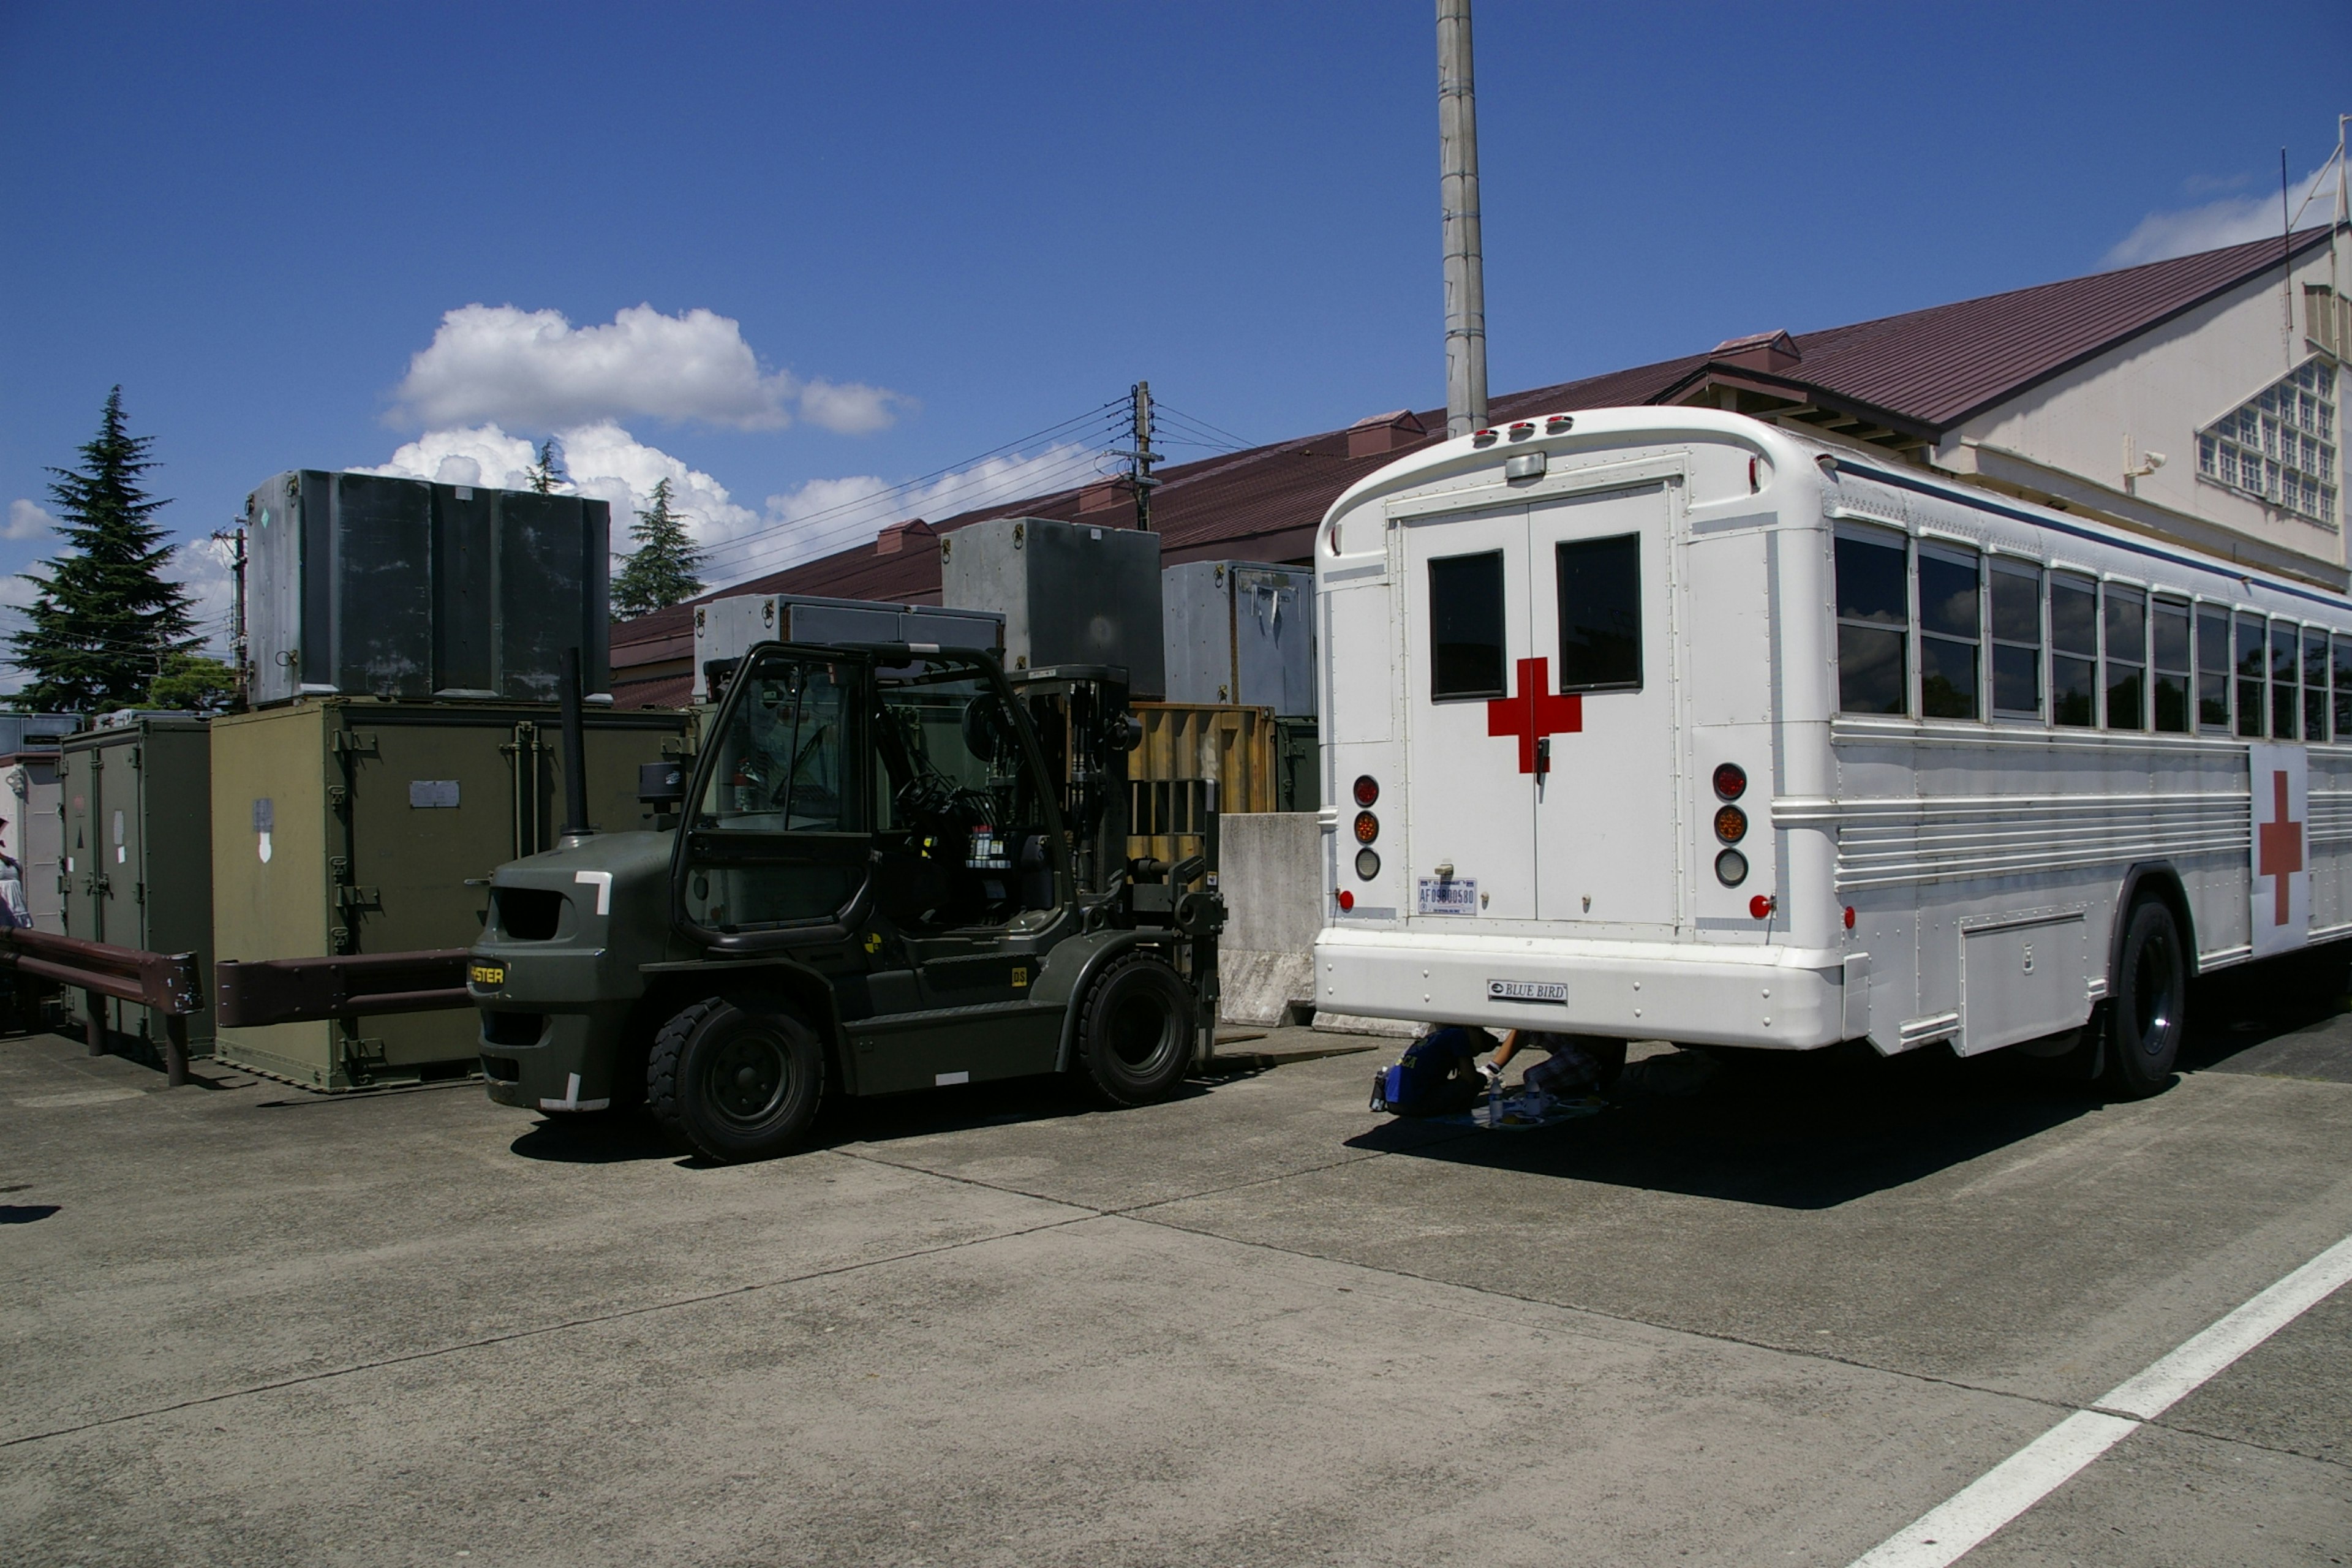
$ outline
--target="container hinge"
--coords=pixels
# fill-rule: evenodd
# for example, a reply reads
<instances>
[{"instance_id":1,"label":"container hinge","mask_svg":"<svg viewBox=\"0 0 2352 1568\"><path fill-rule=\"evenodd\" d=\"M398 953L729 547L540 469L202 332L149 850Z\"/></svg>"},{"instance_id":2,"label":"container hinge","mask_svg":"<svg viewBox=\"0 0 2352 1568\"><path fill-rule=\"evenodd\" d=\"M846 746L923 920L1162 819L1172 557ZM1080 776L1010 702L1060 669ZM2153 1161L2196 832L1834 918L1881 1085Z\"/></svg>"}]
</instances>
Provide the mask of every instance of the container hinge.
<instances>
[{"instance_id":1,"label":"container hinge","mask_svg":"<svg viewBox=\"0 0 2352 1568\"><path fill-rule=\"evenodd\" d=\"M338 754L378 755L378 738L374 731L344 730L335 731L331 742L331 751Z\"/></svg>"},{"instance_id":2,"label":"container hinge","mask_svg":"<svg viewBox=\"0 0 2352 1568\"><path fill-rule=\"evenodd\" d=\"M347 880L351 875L352 868L350 859L345 857L331 857L330 861L331 879L338 883Z\"/></svg>"},{"instance_id":3,"label":"container hinge","mask_svg":"<svg viewBox=\"0 0 2352 1568\"><path fill-rule=\"evenodd\" d=\"M346 1036L341 1041L342 1056L347 1068L358 1070L386 1066L385 1042L380 1037L374 1038Z\"/></svg>"},{"instance_id":4,"label":"container hinge","mask_svg":"<svg viewBox=\"0 0 2352 1568\"><path fill-rule=\"evenodd\" d=\"M340 909L381 909L380 889L373 886L347 886L337 889L336 901Z\"/></svg>"}]
</instances>

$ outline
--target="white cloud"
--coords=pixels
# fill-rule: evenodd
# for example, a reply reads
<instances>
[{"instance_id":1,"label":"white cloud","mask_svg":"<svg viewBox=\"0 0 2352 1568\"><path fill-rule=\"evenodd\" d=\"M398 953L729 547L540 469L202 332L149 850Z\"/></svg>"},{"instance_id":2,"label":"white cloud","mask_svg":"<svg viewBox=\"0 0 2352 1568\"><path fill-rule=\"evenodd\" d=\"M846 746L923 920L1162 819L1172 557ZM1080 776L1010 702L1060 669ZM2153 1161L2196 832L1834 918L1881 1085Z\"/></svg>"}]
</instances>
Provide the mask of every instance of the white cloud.
<instances>
[{"instance_id":1,"label":"white cloud","mask_svg":"<svg viewBox=\"0 0 2352 1568\"><path fill-rule=\"evenodd\" d=\"M57 519L30 500L17 499L10 502L5 529L0 529L0 537L13 542L44 537L56 528Z\"/></svg>"},{"instance_id":2,"label":"white cloud","mask_svg":"<svg viewBox=\"0 0 2352 1568\"><path fill-rule=\"evenodd\" d=\"M562 428L644 416L748 428L777 428L792 423L793 412L827 429L859 435L888 426L909 400L884 388L798 378L786 369L764 374L738 321L699 308L669 317L646 304L619 310L612 323L574 328L560 311L474 303L447 311L428 347L416 353L395 394L399 416L435 431L486 423L522 428Z\"/></svg>"},{"instance_id":3,"label":"white cloud","mask_svg":"<svg viewBox=\"0 0 2352 1568\"><path fill-rule=\"evenodd\" d=\"M2104 262L2110 267L2127 267L2279 236L2284 216L2277 195L2226 198L2193 206L2147 214L2133 230L2107 252ZM2331 161L2293 185L2290 209L2302 209L2294 226L2299 229L2327 224L2334 219L2335 192Z\"/></svg>"},{"instance_id":4,"label":"white cloud","mask_svg":"<svg viewBox=\"0 0 2352 1568\"><path fill-rule=\"evenodd\" d=\"M234 658L232 632L235 607L234 548L229 542L208 537L181 542L163 574L190 595L189 611L204 652L225 660Z\"/></svg>"}]
</instances>

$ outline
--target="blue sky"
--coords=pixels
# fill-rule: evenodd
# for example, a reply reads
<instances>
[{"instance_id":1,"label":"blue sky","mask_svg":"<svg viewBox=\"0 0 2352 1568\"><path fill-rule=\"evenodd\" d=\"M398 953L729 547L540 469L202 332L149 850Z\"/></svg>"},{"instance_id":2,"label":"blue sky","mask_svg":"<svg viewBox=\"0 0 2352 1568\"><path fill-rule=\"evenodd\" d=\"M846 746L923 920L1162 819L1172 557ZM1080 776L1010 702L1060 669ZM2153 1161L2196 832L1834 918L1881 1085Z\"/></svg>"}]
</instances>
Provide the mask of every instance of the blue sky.
<instances>
[{"instance_id":1,"label":"blue sky","mask_svg":"<svg viewBox=\"0 0 2352 1568\"><path fill-rule=\"evenodd\" d=\"M623 497L672 473L726 570L750 571L898 516L983 498L976 484L878 494L1088 413L1147 376L1163 403L1255 441L1443 401L1433 9L1428 4L1213 6L139 6L0 1L0 504L10 507L0 571L42 555L43 465L68 463L118 381L136 431L155 437L165 522L188 538L224 525L259 480L288 467L472 464L491 483L520 441L569 430L573 471ZM2275 222L2280 145L2299 182L2320 164L2352 100L2352 9L2344 5L1887 6L1874 9L1687 5L1577 7L1482 2L1476 34L1492 383L1497 392L1689 352L1747 331L1829 325L2226 241ZM990 474L1012 486L1086 468L1094 425L1018 445ZM184 568L222 615L218 569L194 558Z\"/></svg>"}]
</instances>

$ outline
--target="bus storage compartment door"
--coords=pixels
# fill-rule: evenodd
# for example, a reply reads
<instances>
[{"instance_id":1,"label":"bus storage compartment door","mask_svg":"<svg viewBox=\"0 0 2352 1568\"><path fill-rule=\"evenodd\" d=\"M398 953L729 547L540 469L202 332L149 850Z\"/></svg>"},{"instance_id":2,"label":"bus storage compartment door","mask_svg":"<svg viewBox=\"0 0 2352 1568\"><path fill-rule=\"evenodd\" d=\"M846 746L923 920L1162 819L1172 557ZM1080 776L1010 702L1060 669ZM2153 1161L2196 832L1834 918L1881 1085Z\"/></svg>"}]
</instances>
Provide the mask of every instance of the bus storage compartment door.
<instances>
[{"instance_id":1,"label":"bus storage compartment door","mask_svg":"<svg viewBox=\"0 0 2352 1568\"><path fill-rule=\"evenodd\" d=\"M1961 921L1962 1026L1957 1047L1961 1055L1974 1055L2078 1026L2086 1019L2090 1005L2085 982L2088 947L2084 910L2077 908L1972 918Z\"/></svg>"}]
</instances>

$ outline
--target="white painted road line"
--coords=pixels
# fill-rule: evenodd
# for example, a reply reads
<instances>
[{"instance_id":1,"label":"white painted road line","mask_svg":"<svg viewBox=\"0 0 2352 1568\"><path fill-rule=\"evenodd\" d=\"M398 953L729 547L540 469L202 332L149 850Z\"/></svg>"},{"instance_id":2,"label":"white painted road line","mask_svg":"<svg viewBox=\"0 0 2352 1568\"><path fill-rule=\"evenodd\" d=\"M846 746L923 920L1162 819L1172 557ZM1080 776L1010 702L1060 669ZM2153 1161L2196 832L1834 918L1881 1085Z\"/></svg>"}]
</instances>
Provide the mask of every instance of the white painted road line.
<instances>
[{"instance_id":1,"label":"white painted road line","mask_svg":"<svg viewBox=\"0 0 2352 1568\"><path fill-rule=\"evenodd\" d=\"M2147 1420L2153 1419L2352 1279L2352 1237L2346 1237L2110 1392L2091 1409L2074 1413L1948 1500L1856 1560L1851 1568L1946 1568L2052 1492Z\"/></svg>"}]
</instances>

